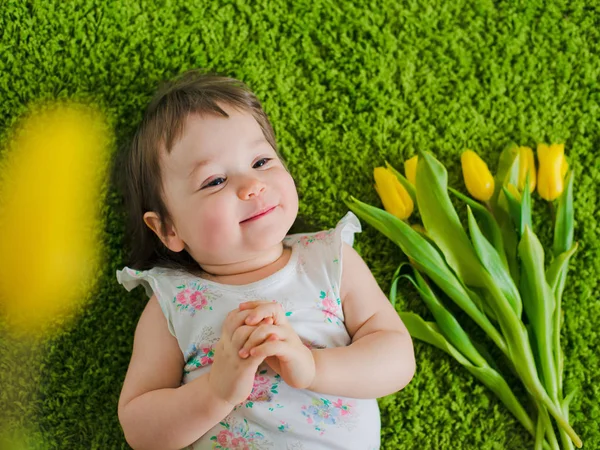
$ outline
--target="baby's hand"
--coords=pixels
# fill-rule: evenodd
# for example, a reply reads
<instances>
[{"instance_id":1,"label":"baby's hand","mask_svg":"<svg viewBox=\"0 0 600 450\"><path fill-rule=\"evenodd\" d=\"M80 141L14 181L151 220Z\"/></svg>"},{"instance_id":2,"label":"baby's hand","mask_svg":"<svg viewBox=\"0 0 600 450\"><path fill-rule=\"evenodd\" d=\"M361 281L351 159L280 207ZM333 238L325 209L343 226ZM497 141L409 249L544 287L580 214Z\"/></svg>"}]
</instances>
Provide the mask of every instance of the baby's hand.
<instances>
[{"instance_id":1,"label":"baby's hand","mask_svg":"<svg viewBox=\"0 0 600 450\"><path fill-rule=\"evenodd\" d=\"M264 358L258 357L240 358L239 351L256 328L244 324L250 312L234 309L227 316L223 324L221 336L215 348L214 360L209 375L209 384L216 395L234 406L247 399L252 390L255 376L258 366L263 362Z\"/></svg>"},{"instance_id":2,"label":"baby's hand","mask_svg":"<svg viewBox=\"0 0 600 450\"><path fill-rule=\"evenodd\" d=\"M266 358L265 362L279 374L287 384L293 387L303 389L308 388L313 382L315 375L315 365L312 353L302 342L289 323L279 303L264 301L254 301L240 304L240 311L254 310L246 317L245 325L257 326L240 350L239 354L241 358Z\"/></svg>"}]
</instances>

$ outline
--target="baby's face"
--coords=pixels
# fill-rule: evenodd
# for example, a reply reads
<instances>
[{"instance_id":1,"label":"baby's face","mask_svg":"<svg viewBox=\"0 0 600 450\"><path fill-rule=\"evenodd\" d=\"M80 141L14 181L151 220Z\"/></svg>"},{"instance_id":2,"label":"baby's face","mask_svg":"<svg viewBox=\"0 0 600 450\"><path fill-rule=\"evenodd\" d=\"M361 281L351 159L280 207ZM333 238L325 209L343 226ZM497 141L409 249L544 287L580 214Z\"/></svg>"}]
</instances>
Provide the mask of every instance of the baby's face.
<instances>
[{"instance_id":1,"label":"baby's face","mask_svg":"<svg viewBox=\"0 0 600 450\"><path fill-rule=\"evenodd\" d=\"M232 264L253 258L281 243L296 218L298 207L298 198L294 181L263 134L259 125L250 113L238 111L225 105L220 105L229 114L229 118L214 115L190 116L186 122L182 138L175 145L170 155L163 154L161 162L166 201L172 216L177 237L172 242L183 247L170 249L178 251L185 248L199 264ZM258 217L250 218L265 210L269 212Z\"/></svg>"}]
</instances>

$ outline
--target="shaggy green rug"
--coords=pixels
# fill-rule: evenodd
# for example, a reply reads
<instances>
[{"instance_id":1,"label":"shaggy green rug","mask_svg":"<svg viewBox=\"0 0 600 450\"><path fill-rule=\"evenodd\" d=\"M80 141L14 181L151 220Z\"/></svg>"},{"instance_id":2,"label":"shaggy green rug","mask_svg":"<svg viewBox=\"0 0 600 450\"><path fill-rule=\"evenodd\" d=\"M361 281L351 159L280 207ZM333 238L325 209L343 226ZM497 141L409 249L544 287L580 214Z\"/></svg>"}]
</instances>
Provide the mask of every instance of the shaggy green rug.
<instances>
[{"instance_id":1,"label":"shaggy green rug","mask_svg":"<svg viewBox=\"0 0 600 450\"><path fill-rule=\"evenodd\" d=\"M0 148L4 148L12 125L36 100L68 97L100 103L115 132L115 150L129 139L159 81L192 67L203 67L244 80L259 96L274 125L281 151L297 181L301 199L300 214L317 227L330 228L348 211L341 199L344 191L379 206L372 179L372 169L387 160L397 167L418 149L432 151L450 170L450 184L464 191L458 156L467 147L479 152L495 170L499 151L510 141L534 147L537 142L563 142L575 176L576 240L581 244L572 264L564 299L565 390L579 390L571 405L571 422L588 449L600 449L600 304L598 297L600 270L600 164L597 157L600 146L600 9L593 1L479 1L379 0L352 3L327 0L284 0L158 1L48 0L42 1L0 0ZM117 418L117 401L130 356L134 330L146 299L142 288L128 293L116 282L115 271L125 265L123 200L111 185L104 206L104 246L107 262L98 274L99 281L73 325L45 344L31 350L5 336L0 342L0 421L7 429L25 429L33 449L127 449ZM533 441L496 398L456 362L442 352L416 342L417 374L405 390L380 400L384 449L532 449ZM388 240L364 223L356 245L385 292L402 255ZM397 308L427 314L423 304L410 286L402 284ZM538 219L536 229L548 245L549 221ZM546 209L537 196L538 217L546 217ZM522 397L518 382L511 383Z\"/></svg>"}]
</instances>

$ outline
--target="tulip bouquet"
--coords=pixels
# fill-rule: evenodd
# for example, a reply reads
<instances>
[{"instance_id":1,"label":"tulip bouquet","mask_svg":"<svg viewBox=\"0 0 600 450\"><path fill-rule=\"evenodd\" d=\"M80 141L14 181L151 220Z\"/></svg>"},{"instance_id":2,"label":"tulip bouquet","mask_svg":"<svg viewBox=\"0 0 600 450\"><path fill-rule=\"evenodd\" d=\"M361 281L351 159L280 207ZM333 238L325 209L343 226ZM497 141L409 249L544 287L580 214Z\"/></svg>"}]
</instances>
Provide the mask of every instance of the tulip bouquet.
<instances>
[{"instance_id":1,"label":"tulip bouquet","mask_svg":"<svg viewBox=\"0 0 600 450\"><path fill-rule=\"evenodd\" d=\"M578 246L573 243L573 177L564 156L564 146L539 144L537 150L539 167L536 172L533 149L510 145L500 155L497 173L493 178L486 164L475 152L468 150L461 155L462 170L469 197L448 186L446 168L429 153L423 152L405 162L405 177L390 165L374 169L376 189L386 210L363 203L351 196L345 201L350 209L393 241L408 258L394 273L389 300L395 305L398 281L405 278L413 284L435 320L431 322L412 312L399 312L412 337L435 346L451 355L472 374L493 391L534 438L536 449L560 449L552 418L556 424L563 448L581 447L582 442L569 423L568 408L574 392L563 396L563 355L560 344L561 304L569 260ZM543 247L532 227L532 194L537 186L538 195L551 203L554 229L554 238L550 261L546 261ZM454 302L483 330L503 356L501 361L494 361L480 345L476 346L447 305L448 300ZM526 409L512 391L498 367L503 367L518 377L525 387L532 407ZM464 228L449 195L466 208L467 215ZM407 222L414 210L418 211L422 224ZM406 274L406 265L412 269Z\"/></svg>"}]
</instances>

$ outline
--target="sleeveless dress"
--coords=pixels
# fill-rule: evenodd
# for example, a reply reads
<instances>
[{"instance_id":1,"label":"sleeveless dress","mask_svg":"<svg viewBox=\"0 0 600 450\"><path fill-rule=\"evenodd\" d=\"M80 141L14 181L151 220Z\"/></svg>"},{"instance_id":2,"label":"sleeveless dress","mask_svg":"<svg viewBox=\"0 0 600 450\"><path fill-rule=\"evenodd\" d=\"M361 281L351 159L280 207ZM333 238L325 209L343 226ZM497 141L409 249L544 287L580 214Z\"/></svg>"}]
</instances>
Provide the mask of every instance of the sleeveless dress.
<instances>
[{"instance_id":1,"label":"sleeveless dress","mask_svg":"<svg viewBox=\"0 0 600 450\"><path fill-rule=\"evenodd\" d=\"M143 286L148 296L155 294L166 319L169 331L177 339L185 361L182 377L182 385L209 371L214 357L214 348L220 336L222 323L228 312L248 300L268 300L280 303L290 324L307 347L320 349L350 345L351 339L345 327L340 295L342 242L353 245L354 233L361 231L360 222L352 212L348 212L333 229L310 233L299 233L286 236L282 245L291 248L291 255L286 265L275 273L261 280L245 285L227 285L200 278L185 271L156 267L150 270L138 271L127 267L117 272L117 280L129 291L139 285ZM250 396L235 408L231 413L188 448L195 449L304 449L309 450L356 449L367 450L378 449L380 445L380 416L377 399L357 399L319 393L290 387L264 362L258 368Z\"/></svg>"}]
</instances>

